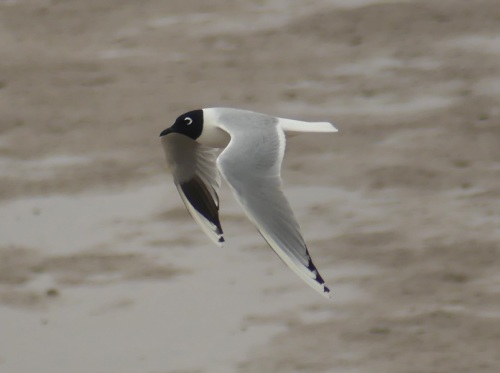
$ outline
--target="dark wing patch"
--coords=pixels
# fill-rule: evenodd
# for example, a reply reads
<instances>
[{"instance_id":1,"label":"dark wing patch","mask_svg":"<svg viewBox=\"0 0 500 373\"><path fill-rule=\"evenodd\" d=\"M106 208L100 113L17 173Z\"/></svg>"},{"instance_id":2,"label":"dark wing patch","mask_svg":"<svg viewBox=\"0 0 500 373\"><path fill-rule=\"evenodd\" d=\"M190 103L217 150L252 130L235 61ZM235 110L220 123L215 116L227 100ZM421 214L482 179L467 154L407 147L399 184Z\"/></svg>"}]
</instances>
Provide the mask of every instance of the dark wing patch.
<instances>
[{"instance_id":1,"label":"dark wing patch","mask_svg":"<svg viewBox=\"0 0 500 373\"><path fill-rule=\"evenodd\" d=\"M180 186L188 201L199 214L216 226L216 233L221 234L223 233L219 219L219 213L218 215L219 208L206 186L197 174L194 177L187 181L180 183ZM224 238L220 237L219 242L224 242ZM217 195L214 190L215 195L218 199Z\"/></svg>"},{"instance_id":2,"label":"dark wing patch","mask_svg":"<svg viewBox=\"0 0 500 373\"><path fill-rule=\"evenodd\" d=\"M330 293L330 289L325 285L325 282L314 264L309 254L308 249L306 252L309 259L308 260L308 265L307 267L311 272L315 274L315 281L319 283L321 285L323 285L323 292L328 293Z\"/></svg>"}]
</instances>

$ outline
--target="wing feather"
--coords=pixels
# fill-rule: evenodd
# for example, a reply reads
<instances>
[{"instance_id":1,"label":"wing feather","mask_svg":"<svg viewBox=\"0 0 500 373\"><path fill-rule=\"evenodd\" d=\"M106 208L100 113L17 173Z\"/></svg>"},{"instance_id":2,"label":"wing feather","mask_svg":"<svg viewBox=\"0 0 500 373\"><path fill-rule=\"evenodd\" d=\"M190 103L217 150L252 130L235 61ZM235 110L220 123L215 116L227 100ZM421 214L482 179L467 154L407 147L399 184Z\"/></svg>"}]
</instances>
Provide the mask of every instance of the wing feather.
<instances>
[{"instance_id":1,"label":"wing feather","mask_svg":"<svg viewBox=\"0 0 500 373\"><path fill-rule=\"evenodd\" d=\"M263 116L261 117L249 116L247 122L240 116L237 124L227 118L221 121L221 125L231 136L230 143L217 159L217 165L221 173L228 183L248 217L256 226L263 237L280 258L300 277L309 285L323 295L329 299L329 289L313 263L301 233L300 228L288 201L282 192L280 172L285 148L285 136L283 131L278 125L275 118Z\"/></svg>"},{"instance_id":2,"label":"wing feather","mask_svg":"<svg viewBox=\"0 0 500 373\"><path fill-rule=\"evenodd\" d=\"M219 199L217 193L220 183L220 176L216 166L217 150L203 146L183 135L173 133L162 137L162 143L167 162L173 174L174 182L183 201L190 214L212 241L221 247L224 241L223 232L219 218Z\"/></svg>"}]
</instances>

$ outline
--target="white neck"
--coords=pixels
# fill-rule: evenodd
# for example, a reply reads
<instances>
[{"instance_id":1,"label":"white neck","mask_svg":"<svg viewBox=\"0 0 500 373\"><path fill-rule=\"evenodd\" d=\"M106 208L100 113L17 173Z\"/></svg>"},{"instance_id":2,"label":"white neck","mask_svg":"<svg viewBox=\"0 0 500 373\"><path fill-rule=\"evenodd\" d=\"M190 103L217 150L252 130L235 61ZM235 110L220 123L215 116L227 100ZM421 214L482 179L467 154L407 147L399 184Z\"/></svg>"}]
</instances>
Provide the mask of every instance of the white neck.
<instances>
[{"instance_id":1,"label":"white neck","mask_svg":"<svg viewBox=\"0 0 500 373\"><path fill-rule=\"evenodd\" d=\"M199 143L206 146L218 148L225 148L228 144L230 140L230 136L227 132L220 128L218 121L218 117L214 111L210 109L203 109L204 118L203 119L203 127L202 134L195 140Z\"/></svg>"}]
</instances>

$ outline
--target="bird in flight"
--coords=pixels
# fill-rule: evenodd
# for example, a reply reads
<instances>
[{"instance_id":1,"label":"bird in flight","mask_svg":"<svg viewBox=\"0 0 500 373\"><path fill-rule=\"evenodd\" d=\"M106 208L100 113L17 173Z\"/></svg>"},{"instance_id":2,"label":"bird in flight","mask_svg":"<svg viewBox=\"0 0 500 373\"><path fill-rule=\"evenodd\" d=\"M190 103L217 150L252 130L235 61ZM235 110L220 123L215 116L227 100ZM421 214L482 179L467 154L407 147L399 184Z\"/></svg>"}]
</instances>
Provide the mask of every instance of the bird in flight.
<instances>
[{"instance_id":1,"label":"bird in flight","mask_svg":"<svg viewBox=\"0 0 500 373\"><path fill-rule=\"evenodd\" d=\"M219 200L217 192L221 182L220 173L224 177L247 216L257 228L264 239L288 267L310 286L328 299L330 291L312 261L298 223L288 201L282 191L282 182L280 172L286 144L286 137L303 132L332 133L337 131L333 124L326 122L307 122L275 117L255 112L229 108L206 108L191 111L179 116L173 125L160 133L161 142L178 191L188 211L212 241L221 247L224 242L223 230L219 218Z\"/></svg>"}]
</instances>

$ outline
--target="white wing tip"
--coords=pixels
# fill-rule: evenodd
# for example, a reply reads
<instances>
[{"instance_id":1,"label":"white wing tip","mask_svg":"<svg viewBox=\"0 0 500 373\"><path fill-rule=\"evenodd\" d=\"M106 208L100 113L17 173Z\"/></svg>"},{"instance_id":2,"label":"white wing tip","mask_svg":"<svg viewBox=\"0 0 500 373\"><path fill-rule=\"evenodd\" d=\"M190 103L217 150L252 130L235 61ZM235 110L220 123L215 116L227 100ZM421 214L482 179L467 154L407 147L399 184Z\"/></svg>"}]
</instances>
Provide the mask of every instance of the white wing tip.
<instances>
[{"instance_id":1,"label":"white wing tip","mask_svg":"<svg viewBox=\"0 0 500 373\"><path fill-rule=\"evenodd\" d=\"M316 276L313 278L313 282L306 281L307 285L308 284L314 289L326 298L331 300L331 295L329 287L326 284L322 278L319 274L319 273L316 269L310 272Z\"/></svg>"},{"instance_id":2,"label":"white wing tip","mask_svg":"<svg viewBox=\"0 0 500 373\"><path fill-rule=\"evenodd\" d=\"M221 248L224 246L225 242L225 240L223 236L221 236L223 235L219 236L216 242L215 242L217 246L219 246Z\"/></svg>"},{"instance_id":3,"label":"white wing tip","mask_svg":"<svg viewBox=\"0 0 500 373\"><path fill-rule=\"evenodd\" d=\"M331 293L329 288L323 284L323 291L321 293L324 297L328 299L332 299Z\"/></svg>"},{"instance_id":4,"label":"white wing tip","mask_svg":"<svg viewBox=\"0 0 500 373\"><path fill-rule=\"evenodd\" d=\"M212 224L212 229L207 229L207 225L201 225L202 230L205 232L212 242L216 244L217 246L221 248L224 246L225 242L224 236L222 231L216 229L218 228L213 225ZM198 221L196 218L194 219Z\"/></svg>"}]
</instances>

